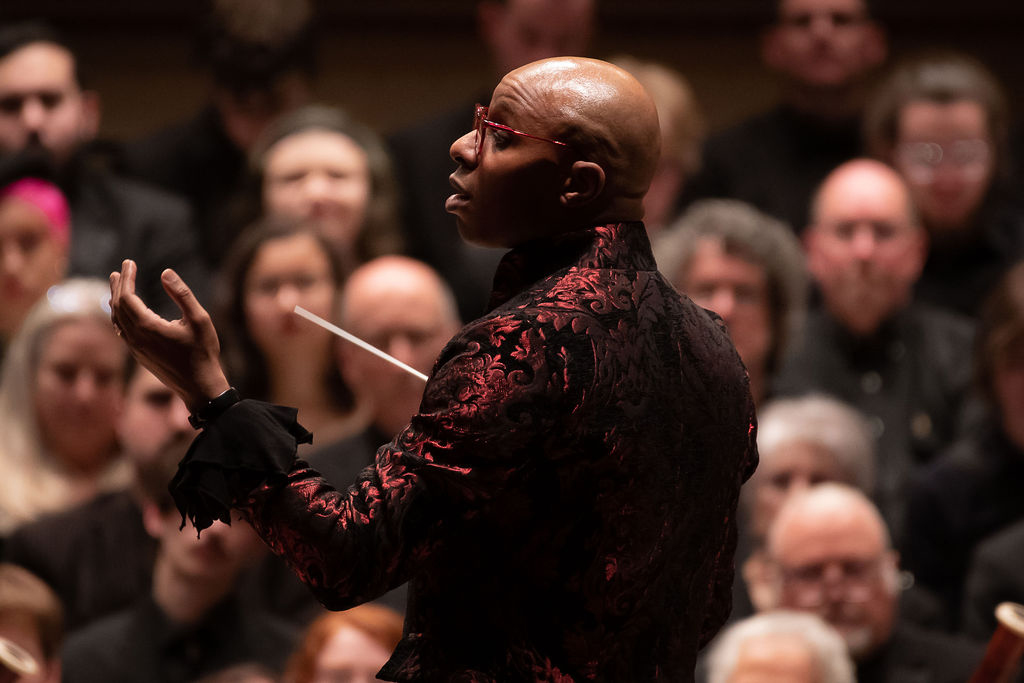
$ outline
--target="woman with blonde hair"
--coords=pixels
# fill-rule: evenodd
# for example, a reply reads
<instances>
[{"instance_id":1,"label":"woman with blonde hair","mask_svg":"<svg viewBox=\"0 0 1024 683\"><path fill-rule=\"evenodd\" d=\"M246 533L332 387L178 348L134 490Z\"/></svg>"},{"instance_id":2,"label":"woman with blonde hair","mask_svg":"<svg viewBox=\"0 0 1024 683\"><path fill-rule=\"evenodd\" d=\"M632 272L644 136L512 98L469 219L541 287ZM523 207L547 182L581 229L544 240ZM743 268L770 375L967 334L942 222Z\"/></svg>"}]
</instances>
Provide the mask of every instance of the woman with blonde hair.
<instances>
[{"instance_id":1,"label":"woman with blonde hair","mask_svg":"<svg viewBox=\"0 0 1024 683\"><path fill-rule=\"evenodd\" d=\"M126 485L129 478L127 466L120 460L115 424L121 410L127 353L125 347L115 335L110 322L109 285L101 280L73 279L52 287L28 314L7 351L0 379L0 471L0 534L48 512L64 509L88 499L101 491Z\"/></svg>"}]
</instances>

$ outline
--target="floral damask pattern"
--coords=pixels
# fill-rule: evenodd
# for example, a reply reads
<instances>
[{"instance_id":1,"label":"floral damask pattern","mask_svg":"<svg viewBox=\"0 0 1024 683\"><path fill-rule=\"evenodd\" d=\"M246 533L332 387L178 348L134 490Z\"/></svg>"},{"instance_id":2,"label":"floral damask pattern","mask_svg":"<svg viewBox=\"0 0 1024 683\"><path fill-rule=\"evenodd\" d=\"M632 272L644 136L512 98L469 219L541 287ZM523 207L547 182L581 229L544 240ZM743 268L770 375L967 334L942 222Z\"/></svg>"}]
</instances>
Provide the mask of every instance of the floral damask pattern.
<instances>
[{"instance_id":1,"label":"floral damask pattern","mask_svg":"<svg viewBox=\"0 0 1024 683\"><path fill-rule=\"evenodd\" d=\"M512 251L499 266L490 313L465 327L443 350L426 387L419 412L347 491L334 491L287 448L268 453L259 437L235 447L263 483L253 490L250 477L237 478L225 503L241 509L275 552L282 554L329 608L342 609L374 597L405 580L411 580L406 635L381 675L390 679L479 681L692 680L696 652L728 616L738 491L756 464L753 409L743 369L721 326L706 312L677 294L657 272L642 224L606 225ZM241 402L223 423L276 420L275 430L303 437L291 414L271 413L264 403ZM199 438L184 466L229 458L229 454L208 453L225 439L210 433ZM188 510L190 495L181 489L178 501Z\"/></svg>"}]
</instances>

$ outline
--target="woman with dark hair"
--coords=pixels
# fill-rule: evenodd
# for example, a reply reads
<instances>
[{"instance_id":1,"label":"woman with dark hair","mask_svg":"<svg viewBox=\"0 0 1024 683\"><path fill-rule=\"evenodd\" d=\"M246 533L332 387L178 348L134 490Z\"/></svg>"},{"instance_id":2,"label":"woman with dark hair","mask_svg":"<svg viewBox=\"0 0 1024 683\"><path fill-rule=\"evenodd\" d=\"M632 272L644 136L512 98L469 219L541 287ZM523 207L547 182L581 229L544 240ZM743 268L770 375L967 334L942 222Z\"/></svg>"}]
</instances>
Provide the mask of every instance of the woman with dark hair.
<instances>
[{"instance_id":1,"label":"woman with dark hair","mask_svg":"<svg viewBox=\"0 0 1024 683\"><path fill-rule=\"evenodd\" d=\"M347 434L353 427L353 399L337 368L331 334L294 314L296 304L324 318L331 318L341 286L349 273L344 261L321 231L307 223L267 219L250 227L241 235L222 274L219 311L222 354L229 378L244 396L299 407L307 422L315 423L319 442L328 442Z\"/></svg>"},{"instance_id":2,"label":"woman with dark hair","mask_svg":"<svg viewBox=\"0 0 1024 683\"><path fill-rule=\"evenodd\" d=\"M1020 482L1024 481L1024 264L1023 260L1009 271L989 297L982 312L975 348L975 377L988 412L975 429L926 470L911 495L908 517L906 566L914 572L919 583L936 592L944 601L954 627L958 626L964 580L972 552L979 541L1013 522L1024 519L1024 497L1020 493Z\"/></svg>"},{"instance_id":3,"label":"woman with dark hair","mask_svg":"<svg viewBox=\"0 0 1024 683\"><path fill-rule=\"evenodd\" d=\"M363 262L380 255L401 252L402 246L398 220L396 192L390 159L379 137L371 130L338 109L320 105L310 105L291 112L270 124L257 141L250 154L248 179L236 213L236 224L245 226L262 215L294 220L308 220L322 231L340 252L355 262Z\"/></svg>"},{"instance_id":4,"label":"woman with dark hair","mask_svg":"<svg viewBox=\"0 0 1024 683\"><path fill-rule=\"evenodd\" d=\"M927 262L916 288L917 298L975 317L984 298L1014 261L1024 255L1024 215L1007 196L1008 162L1008 106L1000 83L982 64L965 55L943 51L919 57L896 67L870 102L865 118L865 138L873 154L893 166L902 176L932 243Z\"/></svg>"}]
</instances>

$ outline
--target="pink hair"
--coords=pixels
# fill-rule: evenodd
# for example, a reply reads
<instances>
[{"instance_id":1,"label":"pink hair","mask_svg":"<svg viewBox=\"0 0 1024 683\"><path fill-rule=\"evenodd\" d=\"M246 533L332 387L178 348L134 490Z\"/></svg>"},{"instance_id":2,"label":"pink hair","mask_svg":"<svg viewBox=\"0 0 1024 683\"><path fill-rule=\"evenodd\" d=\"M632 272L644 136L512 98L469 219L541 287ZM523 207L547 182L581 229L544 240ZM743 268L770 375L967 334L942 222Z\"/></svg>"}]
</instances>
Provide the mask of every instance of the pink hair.
<instances>
[{"instance_id":1,"label":"pink hair","mask_svg":"<svg viewBox=\"0 0 1024 683\"><path fill-rule=\"evenodd\" d=\"M56 240L65 245L69 242L70 222L70 211L66 200L60 189L52 183L38 178L24 178L0 189L0 200L14 198L33 206L43 213L49 224L51 233Z\"/></svg>"}]
</instances>

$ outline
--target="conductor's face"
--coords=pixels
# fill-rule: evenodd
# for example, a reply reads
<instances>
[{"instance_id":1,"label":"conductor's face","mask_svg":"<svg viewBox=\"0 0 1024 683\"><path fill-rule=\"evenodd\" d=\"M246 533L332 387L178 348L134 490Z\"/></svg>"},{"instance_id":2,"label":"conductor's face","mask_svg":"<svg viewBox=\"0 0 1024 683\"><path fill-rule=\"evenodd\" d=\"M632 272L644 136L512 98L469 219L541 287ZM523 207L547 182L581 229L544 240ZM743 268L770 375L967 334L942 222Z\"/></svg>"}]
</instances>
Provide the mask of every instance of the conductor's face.
<instances>
[{"instance_id":1,"label":"conductor's face","mask_svg":"<svg viewBox=\"0 0 1024 683\"><path fill-rule=\"evenodd\" d=\"M468 241L486 246L512 247L548 233L546 229L556 219L562 184L573 157L572 148L558 139L557 95L538 87L528 75L514 72L501 81L495 90L489 107L478 107L474 113L473 129L455 141L450 150L451 157L459 166L449 178L455 191L446 201L446 209L456 217L460 234Z\"/></svg>"}]
</instances>

